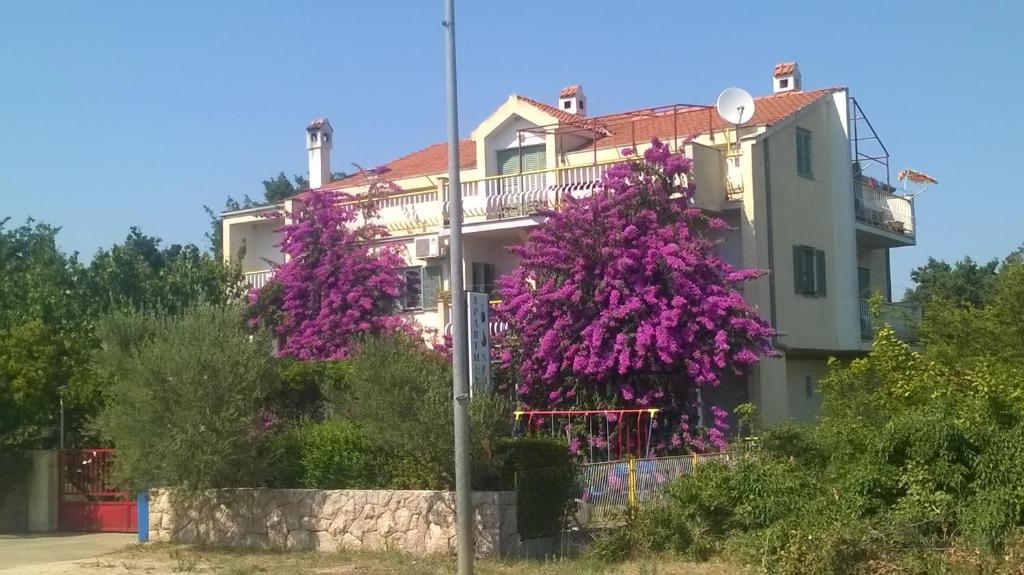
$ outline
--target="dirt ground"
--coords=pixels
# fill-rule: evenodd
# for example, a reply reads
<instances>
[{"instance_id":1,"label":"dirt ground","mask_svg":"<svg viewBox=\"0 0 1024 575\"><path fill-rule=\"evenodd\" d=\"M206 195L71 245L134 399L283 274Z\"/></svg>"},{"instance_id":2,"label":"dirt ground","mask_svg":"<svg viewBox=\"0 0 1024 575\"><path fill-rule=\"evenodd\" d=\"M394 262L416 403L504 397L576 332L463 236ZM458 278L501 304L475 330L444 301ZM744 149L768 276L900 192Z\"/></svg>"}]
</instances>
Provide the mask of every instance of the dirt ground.
<instances>
[{"instance_id":1,"label":"dirt ground","mask_svg":"<svg viewBox=\"0 0 1024 575\"><path fill-rule=\"evenodd\" d=\"M130 574L153 575L206 574L242 575L356 574L361 575L435 575L455 573L454 561L446 558L421 558L398 554L345 552L337 553L295 553L249 552L220 549L206 549L164 544L151 544L146 546L132 545L121 551L100 556L94 559L26 566L24 571L16 571L28 575L117 575ZM543 562L505 562L485 561L477 562L475 572L481 575L574 575L580 574L619 575L732 575L743 571L737 567L718 563L697 564L668 560L653 560L610 566L587 560L559 560ZM16 572L3 570L3 575Z\"/></svg>"}]
</instances>

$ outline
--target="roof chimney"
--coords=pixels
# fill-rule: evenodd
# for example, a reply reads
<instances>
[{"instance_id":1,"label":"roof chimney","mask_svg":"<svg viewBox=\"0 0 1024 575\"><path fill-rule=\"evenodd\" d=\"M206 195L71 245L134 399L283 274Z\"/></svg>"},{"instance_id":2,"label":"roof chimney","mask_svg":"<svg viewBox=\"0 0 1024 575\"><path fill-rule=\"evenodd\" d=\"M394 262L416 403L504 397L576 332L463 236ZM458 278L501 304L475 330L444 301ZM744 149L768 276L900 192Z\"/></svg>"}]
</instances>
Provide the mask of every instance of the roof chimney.
<instances>
[{"instance_id":1,"label":"roof chimney","mask_svg":"<svg viewBox=\"0 0 1024 575\"><path fill-rule=\"evenodd\" d=\"M582 86L577 84L568 86L562 89L559 96L559 103L558 108L562 111L581 116L586 116L586 97L583 91Z\"/></svg>"},{"instance_id":2,"label":"roof chimney","mask_svg":"<svg viewBox=\"0 0 1024 575\"><path fill-rule=\"evenodd\" d=\"M331 182L330 151L332 147L333 130L327 118L316 118L306 127L309 174L309 184L311 189L320 188Z\"/></svg>"},{"instance_id":3,"label":"roof chimney","mask_svg":"<svg viewBox=\"0 0 1024 575\"><path fill-rule=\"evenodd\" d=\"M797 62L784 62L775 65L773 73L773 92L778 93L792 91L799 91L802 89L801 84L801 77Z\"/></svg>"}]
</instances>

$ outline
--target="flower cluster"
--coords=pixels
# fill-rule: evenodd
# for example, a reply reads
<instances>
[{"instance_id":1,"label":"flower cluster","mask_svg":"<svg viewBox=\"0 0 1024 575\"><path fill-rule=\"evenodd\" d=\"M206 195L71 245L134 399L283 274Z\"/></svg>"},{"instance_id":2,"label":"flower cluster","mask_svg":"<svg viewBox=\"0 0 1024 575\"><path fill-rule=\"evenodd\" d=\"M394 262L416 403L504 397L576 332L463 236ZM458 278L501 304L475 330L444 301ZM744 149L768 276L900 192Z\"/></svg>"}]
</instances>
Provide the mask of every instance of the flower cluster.
<instances>
[{"instance_id":1,"label":"flower cluster","mask_svg":"<svg viewBox=\"0 0 1024 575\"><path fill-rule=\"evenodd\" d=\"M290 221L279 229L282 236L280 247L287 260L275 269L274 280L261 290L250 292L250 309L259 311L250 321L266 323L281 340L280 354L301 359L333 359L347 357L356 337L365 334L378 334L398 330L419 337L419 328L406 317L396 314L395 301L403 295L405 285L400 270L405 264L402 244L379 242L387 233L386 228L373 222L376 216L373 196L356 198L348 194L330 190L317 190L306 193L300 206L288 215ZM261 296L272 293L274 301L269 304L260 301Z\"/></svg>"},{"instance_id":2,"label":"flower cluster","mask_svg":"<svg viewBox=\"0 0 1024 575\"><path fill-rule=\"evenodd\" d=\"M583 198L568 198L560 210L546 212L547 222L532 233L526 245L510 248L521 260L516 270L500 280L502 301L496 313L510 325L511 345L503 347L502 364L519 372L519 399L529 407L580 406L585 400L595 406L666 407L676 410L664 441L697 447L697 440L721 447L726 416L715 413L715 431L691 428L685 421L695 418L695 388L718 385L725 374L746 372L762 355L771 353L772 328L745 302L736 285L760 275L758 270L736 269L719 257L708 231L727 228L724 221L706 216L690 202L695 191L691 160L656 139L640 158L608 168L597 191ZM669 439L680 432L684 438Z\"/></svg>"}]
</instances>

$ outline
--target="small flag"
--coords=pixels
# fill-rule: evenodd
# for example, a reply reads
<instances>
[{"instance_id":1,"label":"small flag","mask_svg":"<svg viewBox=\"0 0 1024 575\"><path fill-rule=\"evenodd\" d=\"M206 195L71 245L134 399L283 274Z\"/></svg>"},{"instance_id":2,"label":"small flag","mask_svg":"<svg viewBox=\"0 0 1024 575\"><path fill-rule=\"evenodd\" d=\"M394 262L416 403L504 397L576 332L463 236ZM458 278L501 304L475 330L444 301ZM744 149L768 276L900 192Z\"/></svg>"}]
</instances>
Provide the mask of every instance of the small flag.
<instances>
[{"instance_id":1,"label":"small flag","mask_svg":"<svg viewBox=\"0 0 1024 575\"><path fill-rule=\"evenodd\" d=\"M899 181L908 180L915 183L924 184L938 184L938 180L922 172L909 168L899 172L898 177Z\"/></svg>"}]
</instances>

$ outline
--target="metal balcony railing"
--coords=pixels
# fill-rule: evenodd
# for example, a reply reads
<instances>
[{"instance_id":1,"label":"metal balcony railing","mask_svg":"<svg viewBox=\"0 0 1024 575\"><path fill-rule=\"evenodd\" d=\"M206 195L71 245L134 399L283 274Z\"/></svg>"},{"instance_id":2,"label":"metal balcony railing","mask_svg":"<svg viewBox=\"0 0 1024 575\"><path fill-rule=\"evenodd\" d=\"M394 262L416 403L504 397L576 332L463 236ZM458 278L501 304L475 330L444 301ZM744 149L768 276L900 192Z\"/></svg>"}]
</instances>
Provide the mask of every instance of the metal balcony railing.
<instances>
[{"instance_id":1,"label":"metal balcony railing","mask_svg":"<svg viewBox=\"0 0 1024 575\"><path fill-rule=\"evenodd\" d=\"M872 316L870 300L866 299L860 299L860 324L862 339L869 340L873 338L876 322L880 322L891 327L899 339L910 342L917 341L917 328L921 320L921 307L915 304L903 302L885 302L879 306L877 318Z\"/></svg>"}]
</instances>

